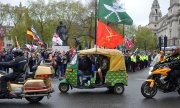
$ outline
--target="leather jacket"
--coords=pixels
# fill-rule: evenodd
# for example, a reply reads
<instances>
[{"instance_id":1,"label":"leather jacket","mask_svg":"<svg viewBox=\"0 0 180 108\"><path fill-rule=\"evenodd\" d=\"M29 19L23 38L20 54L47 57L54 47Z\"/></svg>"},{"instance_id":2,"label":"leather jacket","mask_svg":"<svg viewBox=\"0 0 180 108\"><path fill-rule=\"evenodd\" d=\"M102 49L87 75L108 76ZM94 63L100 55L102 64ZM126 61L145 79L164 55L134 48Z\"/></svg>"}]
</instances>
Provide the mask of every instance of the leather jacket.
<instances>
[{"instance_id":1,"label":"leather jacket","mask_svg":"<svg viewBox=\"0 0 180 108\"><path fill-rule=\"evenodd\" d=\"M25 66L27 63L27 59L23 56L18 56L12 60L8 62L0 62L0 66L7 67L8 68L12 68L13 69L13 73L20 74L20 73L24 73L26 69L25 70Z\"/></svg>"}]
</instances>

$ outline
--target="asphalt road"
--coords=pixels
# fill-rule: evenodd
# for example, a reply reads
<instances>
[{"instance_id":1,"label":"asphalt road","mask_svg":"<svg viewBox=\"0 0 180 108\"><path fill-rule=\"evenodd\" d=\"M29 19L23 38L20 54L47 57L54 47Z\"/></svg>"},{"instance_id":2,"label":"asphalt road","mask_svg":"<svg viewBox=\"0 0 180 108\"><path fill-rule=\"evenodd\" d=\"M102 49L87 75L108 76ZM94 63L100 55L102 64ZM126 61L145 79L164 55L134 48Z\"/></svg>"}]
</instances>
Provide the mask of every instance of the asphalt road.
<instances>
[{"instance_id":1,"label":"asphalt road","mask_svg":"<svg viewBox=\"0 0 180 108\"><path fill-rule=\"evenodd\" d=\"M156 96L152 99L148 99L144 98L141 94L140 89L142 83L148 75L147 70L147 69L145 70L133 73L129 71L129 84L126 88L125 86L125 91L123 95L116 95L108 92L106 88L85 90L79 89L75 89L71 90L66 94L61 94L58 89L58 85L59 83L57 79L53 79L53 85L55 89L55 91L50 99L44 98L40 103L36 104L31 104L24 99L20 100L16 99L8 100L0 100L0 108L179 108L180 106L180 96L177 92L167 93L158 92Z\"/></svg>"}]
</instances>

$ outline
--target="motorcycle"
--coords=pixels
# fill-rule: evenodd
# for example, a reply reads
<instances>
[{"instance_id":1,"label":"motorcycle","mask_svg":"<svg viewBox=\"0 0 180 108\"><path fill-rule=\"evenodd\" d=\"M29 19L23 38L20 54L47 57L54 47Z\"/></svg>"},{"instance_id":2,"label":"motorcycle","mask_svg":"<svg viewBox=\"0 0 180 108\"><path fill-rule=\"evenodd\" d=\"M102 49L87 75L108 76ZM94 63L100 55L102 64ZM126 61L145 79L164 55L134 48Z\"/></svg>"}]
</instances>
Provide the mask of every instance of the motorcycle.
<instances>
[{"instance_id":1,"label":"motorcycle","mask_svg":"<svg viewBox=\"0 0 180 108\"><path fill-rule=\"evenodd\" d=\"M171 71L170 64L166 63L162 64L161 63L157 63L151 70L150 68L150 74L145 82L142 84L141 88L141 92L143 96L147 98L151 98L155 96L157 92L157 90L159 90L165 93L172 92L177 90L177 91L180 95L180 84L177 86L175 86L172 82L171 78L168 76Z\"/></svg>"},{"instance_id":2,"label":"motorcycle","mask_svg":"<svg viewBox=\"0 0 180 108\"><path fill-rule=\"evenodd\" d=\"M20 99L24 98L28 101L32 103L36 103L40 101L41 101L46 95L48 99L49 98L51 97L51 93L54 91L52 87L51 80L48 78L54 74L54 70L53 70L52 66L51 66L47 64L45 64L37 66L36 72L31 74L33 75L28 75L28 73L27 71L20 77L15 80L16 81L7 82L7 86L9 93L10 94L6 97L0 97L0 99ZM0 74L0 79L4 74L5 76L5 73L1 71ZM27 64L26 67L27 69ZM1 90L1 86L0 89ZM1 94L1 91L0 92Z\"/></svg>"}]
</instances>

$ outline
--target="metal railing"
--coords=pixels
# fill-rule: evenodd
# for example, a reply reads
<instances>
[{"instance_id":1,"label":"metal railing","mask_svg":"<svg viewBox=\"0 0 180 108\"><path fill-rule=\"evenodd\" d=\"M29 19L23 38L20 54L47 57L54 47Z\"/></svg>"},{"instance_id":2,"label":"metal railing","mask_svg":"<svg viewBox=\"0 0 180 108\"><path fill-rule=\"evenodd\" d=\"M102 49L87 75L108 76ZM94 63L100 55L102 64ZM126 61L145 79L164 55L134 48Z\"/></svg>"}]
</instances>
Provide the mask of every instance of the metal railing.
<instances>
[{"instance_id":1,"label":"metal railing","mask_svg":"<svg viewBox=\"0 0 180 108\"><path fill-rule=\"evenodd\" d=\"M175 38L171 39L168 39L168 43L167 41L168 45L169 46L180 46L180 38Z\"/></svg>"}]
</instances>

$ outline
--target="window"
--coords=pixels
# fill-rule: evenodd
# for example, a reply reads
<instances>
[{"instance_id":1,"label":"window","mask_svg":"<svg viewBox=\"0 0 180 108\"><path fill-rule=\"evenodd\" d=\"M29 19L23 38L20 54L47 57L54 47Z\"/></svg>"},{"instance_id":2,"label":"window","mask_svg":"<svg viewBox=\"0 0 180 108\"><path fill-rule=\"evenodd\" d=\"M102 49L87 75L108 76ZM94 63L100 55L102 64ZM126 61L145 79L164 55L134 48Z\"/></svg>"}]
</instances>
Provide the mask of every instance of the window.
<instances>
[{"instance_id":1,"label":"window","mask_svg":"<svg viewBox=\"0 0 180 108\"><path fill-rule=\"evenodd\" d=\"M157 13L157 9L155 9L156 15Z\"/></svg>"},{"instance_id":2,"label":"window","mask_svg":"<svg viewBox=\"0 0 180 108\"><path fill-rule=\"evenodd\" d=\"M158 21L158 16L155 16L155 21Z\"/></svg>"},{"instance_id":3,"label":"window","mask_svg":"<svg viewBox=\"0 0 180 108\"><path fill-rule=\"evenodd\" d=\"M170 37L170 39L172 34L171 33L172 33L170 29Z\"/></svg>"}]
</instances>

